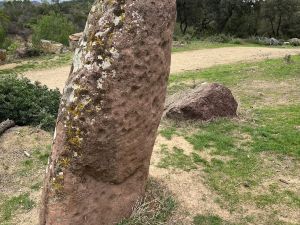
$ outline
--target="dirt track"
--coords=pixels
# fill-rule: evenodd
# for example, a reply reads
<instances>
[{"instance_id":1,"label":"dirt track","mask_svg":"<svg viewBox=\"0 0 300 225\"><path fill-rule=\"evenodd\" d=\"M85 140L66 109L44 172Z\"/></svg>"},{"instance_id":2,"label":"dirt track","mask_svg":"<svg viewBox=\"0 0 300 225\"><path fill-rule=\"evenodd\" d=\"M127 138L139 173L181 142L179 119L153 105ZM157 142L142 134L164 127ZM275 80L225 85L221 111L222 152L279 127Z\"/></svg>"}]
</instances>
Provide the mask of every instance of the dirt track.
<instances>
[{"instance_id":1,"label":"dirt track","mask_svg":"<svg viewBox=\"0 0 300 225\"><path fill-rule=\"evenodd\" d=\"M207 68L217 65L230 64L240 62L246 62L257 61L270 58L276 58L283 57L288 54L293 55L300 54L300 49L282 49L274 48L252 47L229 47L225 48L207 49L176 53L172 54L172 58L171 73L177 73L190 70L195 70ZM63 87L70 70L70 66L63 66L65 67L54 68L45 70L37 71L31 71L24 73L25 76L34 81L39 81L44 84L45 84L51 88L55 88L58 87L61 91Z\"/></svg>"}]
</instances>

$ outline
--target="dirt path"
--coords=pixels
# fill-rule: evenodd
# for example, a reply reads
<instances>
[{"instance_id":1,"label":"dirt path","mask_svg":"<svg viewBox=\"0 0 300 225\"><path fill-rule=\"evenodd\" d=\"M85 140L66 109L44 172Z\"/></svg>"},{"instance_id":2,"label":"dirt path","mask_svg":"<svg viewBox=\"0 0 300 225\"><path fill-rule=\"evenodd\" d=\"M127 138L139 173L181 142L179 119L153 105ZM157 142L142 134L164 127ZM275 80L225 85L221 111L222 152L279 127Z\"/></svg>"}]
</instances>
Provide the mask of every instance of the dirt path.
<instances>
[{"instance_id":1,"label":"dirt path","mask_svg":"<svg viewBox=\"0 0 300 225\"><path fill-rule=\"evenodd\" d=\"M185 71L191 70L195 70L207 68L217 65L232 64L232 63L257 61L265 59L283 57L288 54L293 55L300 54L300 49L282 49L276 48L254 47L229 47L225 48L208 49L191 51L186 52L174 53L172 57L171 73L179 73ZM51 88L55 88L58 87L61 91L63 87L70 70L70 66L65 66L51 69L31 71L24 73L25 76L34 81L39 81L44 84L45 84ZM0 65L0 70L3 69Z\"/></svg>"}]
</instances>

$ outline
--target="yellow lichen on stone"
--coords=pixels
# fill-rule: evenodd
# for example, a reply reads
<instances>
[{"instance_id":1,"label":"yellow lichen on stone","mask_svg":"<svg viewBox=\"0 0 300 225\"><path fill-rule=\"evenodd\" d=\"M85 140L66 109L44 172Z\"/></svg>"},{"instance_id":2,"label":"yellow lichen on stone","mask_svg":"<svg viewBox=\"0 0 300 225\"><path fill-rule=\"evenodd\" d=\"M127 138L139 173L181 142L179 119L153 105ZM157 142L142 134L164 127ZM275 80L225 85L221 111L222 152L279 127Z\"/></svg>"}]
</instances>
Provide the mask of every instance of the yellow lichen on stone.
<instances>
[{"instance_id":1,"label":"yellow lichen on stone","mask_svg":"<svg viewBox=\"0 0 300 225\"><path fill-rule=\"evenodd\" d=\"M57 196L61 196L63 194L64 184L63 186L64 182L64 178L63 175L60 175L56 176L54 179L53 177L52 184L53 185L51 185L54 192Z\"/></svg>"}]
</instances>

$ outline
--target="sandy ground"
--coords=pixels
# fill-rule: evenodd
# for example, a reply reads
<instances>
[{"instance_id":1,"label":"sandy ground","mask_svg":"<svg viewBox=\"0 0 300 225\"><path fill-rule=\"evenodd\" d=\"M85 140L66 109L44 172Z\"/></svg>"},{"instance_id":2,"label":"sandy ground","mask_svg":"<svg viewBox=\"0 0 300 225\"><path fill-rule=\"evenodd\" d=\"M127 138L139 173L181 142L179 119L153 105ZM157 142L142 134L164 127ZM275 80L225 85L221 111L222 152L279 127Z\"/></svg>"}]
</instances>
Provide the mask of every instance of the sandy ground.
<instances>
[{"instance_id":1,"label":"sandy ground","mask_svg":"<svg viewBox=\"0 0 300 225\"><path fill-rule=\"evenodd\" d=\"M292 55L300 54L300 49L281 49L275 48L253 47L230 47L224 48L209 49L181 52L172 54L171 74L192 70L198 70L208 68L216 65L233 64L231 63L246 62L257 61L265 59L274 58L279 58L289 54ZM23 74L33 81L39 81L44 84L51 88L58 88L62 90L70 70L70 66L65 66L61 67L44 70L29 71ZM4 65L5 66L0 66L0 70L9 67Z\"/></svg>"}]
</instances>

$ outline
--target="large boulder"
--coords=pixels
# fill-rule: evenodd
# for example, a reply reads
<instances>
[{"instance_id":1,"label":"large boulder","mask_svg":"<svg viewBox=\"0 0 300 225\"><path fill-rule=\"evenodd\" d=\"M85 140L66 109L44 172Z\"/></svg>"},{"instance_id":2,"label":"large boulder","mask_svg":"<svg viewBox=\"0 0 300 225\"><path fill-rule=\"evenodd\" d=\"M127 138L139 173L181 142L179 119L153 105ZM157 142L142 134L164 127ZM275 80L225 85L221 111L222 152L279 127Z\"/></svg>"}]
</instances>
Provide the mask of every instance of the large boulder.
<instances>
[{"instance_id":1,"label":"large boulder","mask_svg":"<svg viewBox=\"0 0 300 225\"><path fill-rule=\"evenodd\" d=\"M6 60L7 54L6 50L2 49L0 49L0 62L4 62Z\"/></svg>"},{"instance_id":2,"label":"large boulder","mask_svg":"<svg viewBox=\"0 0 300 225\"><path fill-rule=\"evenodd\" d=\"M40 47L43 52L49 54L59 54L63 53L64 49L64 45L60 43L52 41L46 40L41 40L40 43Z\"/></svg>"},{"instance_id":3,"label":"large boulder","mask_svg":"<svg viewBox=\"0 0 300 225\"><path fill-rule=\"evenodd\" d=\"M300 46L300 39L297 38L293 38L289 40L290 44L294 46Z\"/></svg>"},{"instance_id":4,"label":"large boulder","mask_svg":"<svg viewBox=\"0 0 300 225\"><path fill-rule=\"evenodd\" d=\"M233 117L237 115L237 111L238 103L234 98L230 90L224 86L220 84L214 83L205 83L198 86L194 89L189 90L173 96L169 98L166 104L165 109L164 115L169 118L173 119L186 120L201 120L205 121L220 117Z\"/></svg>"},{"instance_id":5,"label":"large boulder","mask_svg":"<svg viewBox=\"0 0 300 225\"><path fill-rule=\"evenodd\" d=\"M65 86L58 117L53 147L43 190L43 202L41 208L40 225L110 225L117 224L123 219L130 216L134 208L144 195L149 171L150 160L158 128L163 111L171 59L171 50L173 30L175 24L176 6L176 0L120 0L116 1L106 0L96 0L92 7L84 33L75 52L72 69Z\"/></svg>"},{"instance_id":6,"label":"large boulder","mask_svg":"<svg viewBox=\"0 0 300 225\"><path fill-rule=\"evenodd\" d=\"M78 46L79 41L83 35L83 32L79 33L76 33L69 36L69 45L71 50L74 51Z\"/></svg>"}]
</instances>

